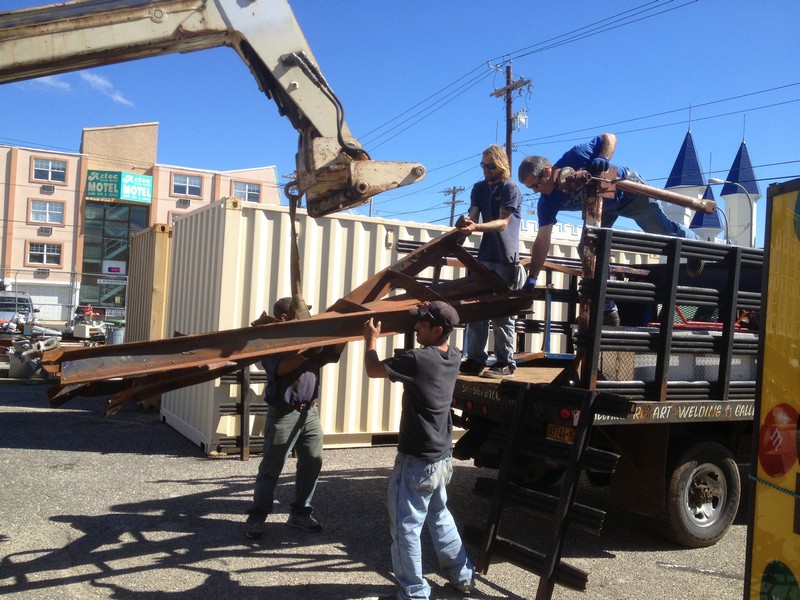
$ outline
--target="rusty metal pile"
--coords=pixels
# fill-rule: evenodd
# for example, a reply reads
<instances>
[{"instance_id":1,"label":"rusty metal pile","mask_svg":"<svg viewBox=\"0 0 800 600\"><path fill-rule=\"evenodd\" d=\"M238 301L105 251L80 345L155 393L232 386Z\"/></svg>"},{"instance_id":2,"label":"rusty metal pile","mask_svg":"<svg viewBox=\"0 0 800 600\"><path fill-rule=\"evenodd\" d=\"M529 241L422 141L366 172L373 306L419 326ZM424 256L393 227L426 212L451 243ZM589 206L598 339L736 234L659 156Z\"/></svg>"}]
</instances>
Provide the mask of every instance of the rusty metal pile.
<instances>
[{"instance_id":1,"label":"rusty metal pile","mask_svg":"<svg viewBox=\"0 0 800 600\"><path fill-rule=\"evenodd\" d=\"M282 322L263 315L249 327L218 332L177 336L169 339L72 349L57 347L42 352L42 367L61 381L49 391L51 405L58 406L76 396L92 396L114 394L107 404L107 411L129 400L140 400L169 391L211 380L245 368L270 355L362 339L362 327L370 317L381 321L383 336L410 331L414 325L408 310L424 301L445 300L455 307L463 323L516 313L529 308L539 292L528 293L510 290L496 275L484 267L462 246L465 236L454 229L417 249L395 264L382 270L323 312L307 319ZM442 266L466 266L470 272L469 278L441 281L439 276ZM416 278L430 267L434 272L433 281L428 287Z\"/></svg>"}]
</instances>

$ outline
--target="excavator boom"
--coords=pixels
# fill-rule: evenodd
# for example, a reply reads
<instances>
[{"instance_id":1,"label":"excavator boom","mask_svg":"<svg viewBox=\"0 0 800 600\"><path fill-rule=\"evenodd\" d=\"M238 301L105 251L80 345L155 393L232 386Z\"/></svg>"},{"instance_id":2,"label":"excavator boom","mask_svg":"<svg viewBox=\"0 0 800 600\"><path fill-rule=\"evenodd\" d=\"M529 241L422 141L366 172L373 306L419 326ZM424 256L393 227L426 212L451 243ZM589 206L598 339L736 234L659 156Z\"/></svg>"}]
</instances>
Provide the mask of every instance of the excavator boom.
<instances>
[{"instance_id":1,"label":"excavator boom","mask_svg":"<svg viewBox=\"0 0 800 600\"><path fill-rule=\"evenodd\" d=\"M344 118L344 109L322 73L287 0L77 0L77 1L0 13L0 83L18 81L131 60L173 53L183 53L224 46L234 49L250 70L262 91L277 103L280 114L287 117L300 134L297 161L297 180L290 185L294 194L305 194L309 214L316 217L365 203L372 195L418 181L424 177L426 169L419 163L373 162L350 132Z\"/></svg>"}]
</instances>

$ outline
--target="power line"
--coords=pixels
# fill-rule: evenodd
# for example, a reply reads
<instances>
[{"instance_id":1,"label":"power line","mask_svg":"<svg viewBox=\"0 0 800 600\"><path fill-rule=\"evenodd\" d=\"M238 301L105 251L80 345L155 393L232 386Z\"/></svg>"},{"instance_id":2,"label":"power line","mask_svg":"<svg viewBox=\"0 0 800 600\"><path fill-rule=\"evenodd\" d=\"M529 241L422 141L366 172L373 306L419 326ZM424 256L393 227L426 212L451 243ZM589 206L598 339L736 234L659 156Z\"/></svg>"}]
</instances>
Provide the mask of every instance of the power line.
<instances>
[{"instance_id":1,"label":"power line","mask_svg":"<svg viewBox=\"0 0 800 600\"><path fill-rule=\"evenodd\" d=\"M527 56L562 46L577 41L603 34L613 30L683 8L699 0L689 0L683 4L643 16L638 16L652 9L642 9L650 4L656 4L658 0L654 1L600 20L572 31L555 37L511 54L509 58L513 59ZM561 38L581 32L588 29L594 29L588 33L558 41ZM603 25L606 21L613 21L613 24ZM671 3L676 0L667 0ZM631 18L636 16L639 18Z\"/></svg>"},{"instance_id":2,"label":"power line","mask_svg":"<svg viewBox=\"0 0 800 600\"><path fill-rule=\"evenodd\" d=\"M789 100L776 103L721 113L704 117L692 117L692 122L706 121L733 115L757 111L800 102L800 98ZM686 124L686 120L682 120L652 126L623 130L616 130L617 134L635 133ZM537 145L537 141L558 137L557 134L543 138L539 138L525 142L521 142L516 145L521 147ZM607 129L609 125L599 125L578 131L595 131ZM550 141L546 143L559 143L572 141L577 138L565 139Z\"/></svg>"},{"instance_id":3,"label":"power line","mask_svg":"<svg viewBox=\"0 0 800 600\"><path fill-rule=\"evenodd\" d=\"M648 12L660 8L658 0L652 1L602 19L519 50L513 51L486 61L482 66L489 62L506 62L601 34L682 8L698 0L690 0L679 5L655 12ZM444 99L433 102L429 108L423 108L389 129L389 131L395 130L401 125L410 121L414 118L418 118L389 138L372 147L377 147L406 131L440 109L483 79L486 75L478 75L469 80L468 85L462 85L460 90L451 91L444 97L449 99L445 103ZM448 90L480 69L482 67L476 67L397 116L367 133L364 137L376 141L386 134L379 134L373 138L369 137L408 113L430 101ZM429 114L424 114L424 110L430 110ZM668 0L668 4L677 0Z\"/></svg>"},{"instance_id":4,"label":"power line","mask_svg":"<svg viewBox=\"0 0 800 600\"><path fill-rule=\"evenodd\" d=\"M649 119L685 111L688 107L681 107L647 115L640 116L622 120L566 132L535 138L538 140L542 140L591 131L595 131L637 121ZM786 89L792 87L800 86L800 82L796 82L787 84L719 99L697 104L692 103L692 109L695 109L722 103L771 92ZM764 108L763 106L752 109L754 110ZM775 105L767 105L767 107L771 107Z\"/></svg>"},{"instance_id":5,"label":"power line","mask_svg":"<svg viewBox=\"0 0 800 600\"><path fill-rule=\"evenodd\" d=\"M465 87L457 92L452 92L434 104L435 108L426 113L419 111L404 121L387 131L387 132L376 137L373 143L367 143L371 149L378 148L387 142L395 138L423 120L431 116L461 95L488 77L489 74L484 74L473 79L468 87ZM414 117L419 117L407 126L388 138L383 139L380 143L374 143L379 139L408 121Z\"/></svg>"},{"instance_id":6,"label":"power line","mask_svg":"<svg viewBox=\"0 0 800 600\"><path fill-rule=\"evenodd\" d=\"M586 128L547 135L516 143L516 147L534 146L541 143L553 144L558 143L568 143L584 139L582 138L566 138L562 137L588 131L600 131L615 125L640 121L685 110L685 107L626 119L612 123L591 126ZM416 195L422 192L445 185L454 179L473 170L469 168L423 188L410 188L406 194L395 196L390 200L375 200L376 204ZM705 102L698 106L705 106L717 104L741 98L767 93L800 85L800 81L792 83ZM695 121L708 120L745 112L766 109L800 101L800 99L793 100L754 107L740 111L733 111L692 119ZM470 160L474 160L476 155L473 154L438 167L428 168L428 174ZM635 129L624 130L617 133L632 133L671 126L684 125L683 121ZM783 163L773 163L760 166L775 166ZM786 161L790 164L798 161Z\"/></svg>"}]
</instances>

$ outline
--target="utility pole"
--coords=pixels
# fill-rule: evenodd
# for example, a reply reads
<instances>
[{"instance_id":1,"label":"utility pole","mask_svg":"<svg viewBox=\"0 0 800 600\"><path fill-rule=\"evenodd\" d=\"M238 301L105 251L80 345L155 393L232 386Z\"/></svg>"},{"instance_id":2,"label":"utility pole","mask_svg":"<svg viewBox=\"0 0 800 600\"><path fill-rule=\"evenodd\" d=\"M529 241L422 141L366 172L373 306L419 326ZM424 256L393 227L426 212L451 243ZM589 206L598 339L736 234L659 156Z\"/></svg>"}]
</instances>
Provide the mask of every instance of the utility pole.
<instances>
[{"instance_id":1,"label":"utility pole","mask_svg":"<svg viewBox=\"0 0 800 600\"><path fill-rule=\"evenodd\" d=\"M450 205L451 209L450 216L450 227L453 227L454 223L455 205L463 203L463 200L456 200L456 195L461 192L466 188L459 186L457 187L452 187L444 190L440 193L447 194L452 196L451 200L443 204Z\"/></svg>"},{"instance_id":2,"label":"utility pole","mask_svg":"<svg viewBox=\"0 0 800 600\"><path fill-rule=\"evenodd\" d=\"M512 165L512 137L513 125L512 102L512 92L522 87L530 85L530 80L522 78L513 83L511 60L505 68L506 80L506 86L491 93L490 96L495 97L504 97L506 108L506 153L510 169Z\"/></svg>"}]
</instances>

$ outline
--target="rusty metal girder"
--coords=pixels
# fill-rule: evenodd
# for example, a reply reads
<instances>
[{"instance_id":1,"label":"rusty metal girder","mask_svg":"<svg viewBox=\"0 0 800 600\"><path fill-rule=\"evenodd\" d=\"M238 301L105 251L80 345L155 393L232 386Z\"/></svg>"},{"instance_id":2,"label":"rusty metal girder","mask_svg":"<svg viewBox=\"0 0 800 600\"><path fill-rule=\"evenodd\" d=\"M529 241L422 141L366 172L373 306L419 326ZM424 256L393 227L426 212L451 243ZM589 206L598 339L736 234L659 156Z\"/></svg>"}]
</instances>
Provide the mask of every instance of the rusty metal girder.
<instances>
[{"instance_id":1,"label":"rusty metal girder","mask_svg":"<svg viewBox=\"0 0 800 600\"><path fill-rule=\"evenodd\" d=\"M60 384L50 391L51 404L61 404L73 396L117 393L116 404L129 399L141 399L171 390L211 380L246 367L272 355L362 339L363 324L370 318L382 321L383 336L410 331L415 321L408 310L427 300L445 300L455 307L463 323L518 313L528 308L540 292L527 293L510 291L496 275L483 267L462 248L464 235L454 230L418 248L394 265L381 271L323 312L306 320L281 321L226 331L188 335L161 340L71 349L55 348L43 352L42 365L45 370L60 377ZM418 282L414 277L424 270L444 263L450 257L467 263L472 274L469 278L434 283L429 287ZM387 293L405 291L387 298ZM257 321L272 321L263 317Z\"/></svg>"}]
</instances>

